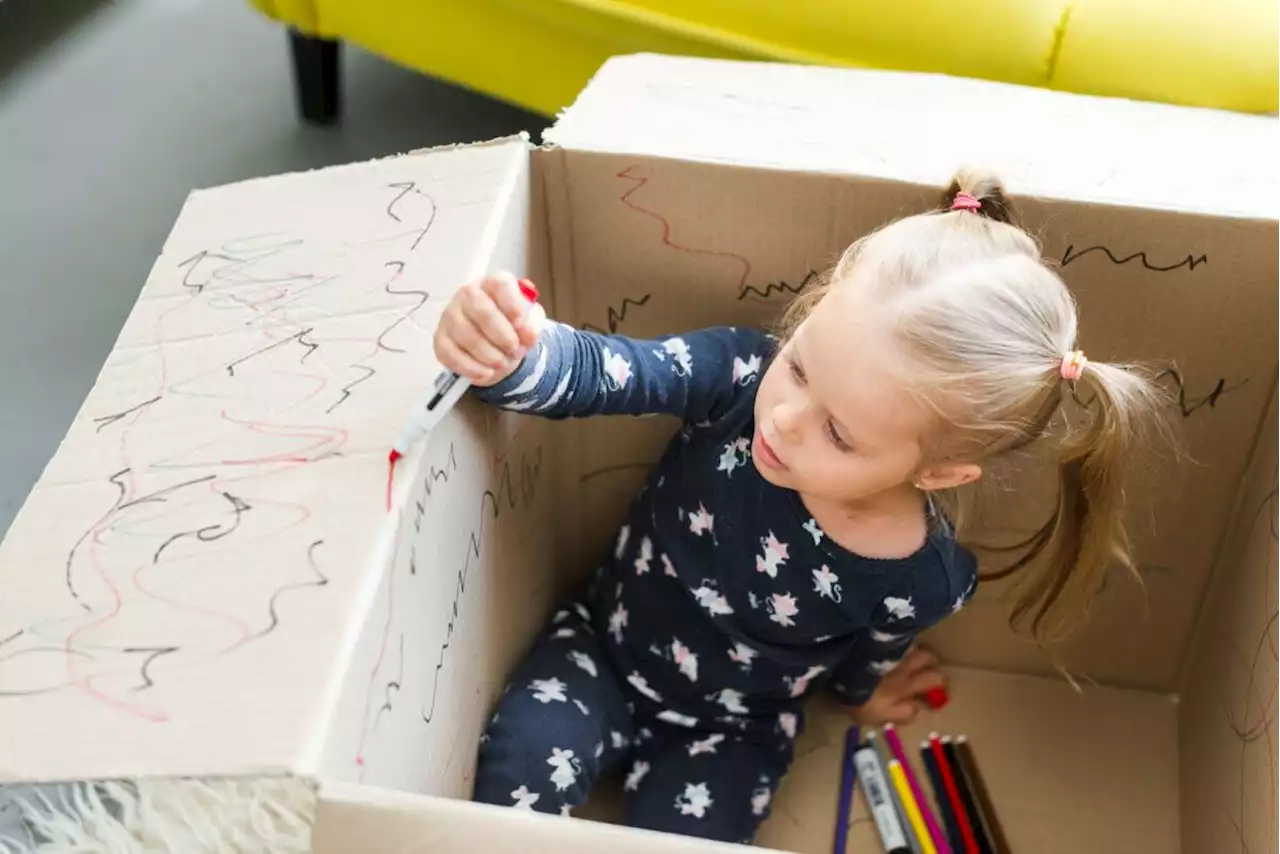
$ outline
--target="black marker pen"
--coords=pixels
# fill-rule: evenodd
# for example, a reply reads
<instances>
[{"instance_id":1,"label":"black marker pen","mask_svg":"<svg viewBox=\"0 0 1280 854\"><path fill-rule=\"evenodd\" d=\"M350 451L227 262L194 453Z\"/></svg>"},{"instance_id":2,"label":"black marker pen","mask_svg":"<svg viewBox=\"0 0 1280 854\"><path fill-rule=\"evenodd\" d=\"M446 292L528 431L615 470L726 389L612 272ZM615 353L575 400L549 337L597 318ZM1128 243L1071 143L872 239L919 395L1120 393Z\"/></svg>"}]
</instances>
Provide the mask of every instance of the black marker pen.
<instances>
[{"instance_id":1,"label":"black marker pen","mask_svg":"<svg viewBox=\"0 0 1280 854\"><path fill-rule=\"evenodd\" d=\"M862 788L886 854L911 854L911 850L889 793L888 783L877 752L872 746L864 744L858 748L853 757Z\"/></svg>"}]
</instances>

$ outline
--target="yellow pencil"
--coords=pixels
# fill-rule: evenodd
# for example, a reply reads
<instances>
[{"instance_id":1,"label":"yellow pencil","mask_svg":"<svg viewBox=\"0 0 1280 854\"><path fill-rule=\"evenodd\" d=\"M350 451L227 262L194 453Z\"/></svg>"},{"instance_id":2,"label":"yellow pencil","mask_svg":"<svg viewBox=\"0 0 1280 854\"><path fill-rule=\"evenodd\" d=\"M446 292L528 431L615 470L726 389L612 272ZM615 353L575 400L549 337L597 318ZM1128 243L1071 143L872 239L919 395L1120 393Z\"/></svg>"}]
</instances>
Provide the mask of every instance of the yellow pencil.
<instances>
[{"instance_id":1,"label":"yellow pencil","mask_svg":"<svg viewBox=\"0 0 1280 854\"><path fill-rule=\"evenodd\" d=\"M887 766L892 784L897 792L907 818L924 854L938 854L925 824L920 811L908 783L903 769L897 759L891 759Z\"/></svg>"}]
</instances>

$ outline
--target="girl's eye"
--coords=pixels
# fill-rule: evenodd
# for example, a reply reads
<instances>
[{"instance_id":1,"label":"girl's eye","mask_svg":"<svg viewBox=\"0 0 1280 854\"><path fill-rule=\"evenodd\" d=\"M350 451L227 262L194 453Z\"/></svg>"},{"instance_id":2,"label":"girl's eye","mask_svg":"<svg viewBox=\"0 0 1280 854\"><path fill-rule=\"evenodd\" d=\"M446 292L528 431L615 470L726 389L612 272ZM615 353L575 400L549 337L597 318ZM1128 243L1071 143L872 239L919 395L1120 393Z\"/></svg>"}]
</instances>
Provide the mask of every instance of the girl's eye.
<instances>
[{"instance_id":1,"label":"girl's eye","mask_svg":"<svg viewBox=\"0 0 1280 854\"><path fill-rule=\"evenodd\" d=\"M842 451L847 451L851 450L850 446L841 438L832 421L827 421L825 426L829 438L835 447Z\"/></svg>"},{"instance_id":2,"label":"girl's eye","mask_svg":"<svg viewBox=\"0 0 1280 854\"><path fill-rule=\"evenodd\" d=\"M800 384L804 384L806 377L802 368L795 360L788 360L791 376Z\"/></svg>"}]
</instances>

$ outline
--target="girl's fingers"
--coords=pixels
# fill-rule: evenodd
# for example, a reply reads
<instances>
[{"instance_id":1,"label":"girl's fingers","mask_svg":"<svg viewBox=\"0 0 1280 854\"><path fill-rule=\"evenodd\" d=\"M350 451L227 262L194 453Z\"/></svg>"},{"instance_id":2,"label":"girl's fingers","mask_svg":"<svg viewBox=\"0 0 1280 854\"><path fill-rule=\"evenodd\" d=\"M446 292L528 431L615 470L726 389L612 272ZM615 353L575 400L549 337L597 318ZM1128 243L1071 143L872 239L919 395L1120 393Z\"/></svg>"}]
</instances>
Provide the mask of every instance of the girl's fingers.
<instances>
[{"instance_id":1,"label":"girl's fingers","mask_svg":"<svg viewBox=\"0 0 1280 854\"><path fill-rule=\"evenodd\" d=\"M498 369L511 357L487 338L482 331L475 326L467 316L450 325L449 336L456 345L474 360L492 369Z\"/></svg>"},{"instance_id":2,"label":"girl's fingers","mask_svg":"<svg viewBox=\"0 0 1280 854\"><path fill-rule=\"evenodd\" d=\"M918 715L918 707L914 701L900 701L888 707L884 716L884 722L899 725L906 725L912 723Z\"/></svg>"},{"instance_id":3,"label":"girl's fingers","mask_svg":"<svg viewBox=\"0 0 1280 854\"><path fill-rule=\"evenodd\" d=\"M538 303L530 306L526 313L516 324L516 330L522 346L527 349L532 348L537 342L546 321L545 309Z\"/></svg>"},{"instance_id":4,"label":"girl's fingers","mask_svg":"<svg viewBox=\"0 0 1280 854\"><path fill-rule=\"evenodd\" d=\"M521 343L512 322L508 319L489 296L482 289L470 288L463 292L461 303L462 312L469 324L475 329L488 345L498 352L502 360L520 355ZM487 362L491 361L482 354L488 351L477 343L477 349L472 349L468 342L462 342L473 355Z\"/></svg>"},{"instance_id":5,"label":"girl's fingers","mask_svg":"<svg viewBox=\"0 0 1280 854\"><path fill-rule=\"evenodd\" d=\"M481 386L494 380L495 370L479 362L466 352L449 335L437 333L435 345L437 357L443 366L465 378L475 385Z\"/></svg>"},{"instance_id":6,"label":"girl's fingers","mask_svg":"<svg viewBox=\"0 0 1280 854\"><path fill-rule=\"evenodd\" d=\"M913 696L919 696L935 688L945 687L946 680L942 672L936 668L925 669L911 675L907 683L908 693Z\"/></svg>"},{"instance_id":7,"label":"girl's fingers","mask_svg":"<svg viewBox=\"0 0 1280 854\"><path fill-rule=\"evenodd\" d=\"M507 271L485 278L481 283L481 289L493 302L510 323L517 323L531 307L529 302L521 293L515 276Z\"/></svg>"}]
</instances>

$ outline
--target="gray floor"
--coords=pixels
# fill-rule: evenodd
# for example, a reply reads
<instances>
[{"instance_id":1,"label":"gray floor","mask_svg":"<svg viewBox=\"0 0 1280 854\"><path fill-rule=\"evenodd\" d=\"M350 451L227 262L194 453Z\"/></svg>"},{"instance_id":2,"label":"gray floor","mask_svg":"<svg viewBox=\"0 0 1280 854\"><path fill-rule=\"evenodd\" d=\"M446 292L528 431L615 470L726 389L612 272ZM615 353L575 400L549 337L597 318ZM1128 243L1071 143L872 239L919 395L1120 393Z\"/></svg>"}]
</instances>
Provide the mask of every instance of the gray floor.
<instances>
[{"instance_id":1,"label":"gray floor","mask_svg":"<svg viewBox=\"0 0 1280 854\"><path fill-rule=\"evenodd\" d=\"M250 177L365 159L429 145L478 140L530 129L536 139L546 120L389 64L351 47L344 54L345 118L338 128L303 127L295 116L284 31L239 0L0 0L0 535L5 531L65 432L109 350L189 190Z\"/></svg>"}]
</instances>

